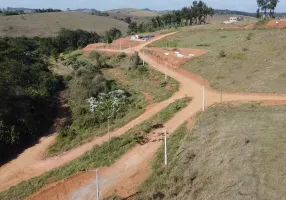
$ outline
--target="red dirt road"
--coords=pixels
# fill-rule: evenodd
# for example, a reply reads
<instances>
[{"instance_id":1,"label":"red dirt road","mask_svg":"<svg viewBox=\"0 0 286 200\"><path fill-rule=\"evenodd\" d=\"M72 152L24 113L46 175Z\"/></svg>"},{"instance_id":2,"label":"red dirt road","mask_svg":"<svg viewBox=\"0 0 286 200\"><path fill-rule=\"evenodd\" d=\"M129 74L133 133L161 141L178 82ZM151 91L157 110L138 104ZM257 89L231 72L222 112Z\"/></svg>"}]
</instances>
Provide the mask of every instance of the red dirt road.
<instances>
[{"instance_id":1,"label":"red dirt road","mask_svg":"<svg viewBox=\"0 0 286 200\"><path fill-rule=\"evenodd\" d=\"M153 142L143 145L139 145L132 149L124 155L115 163L110 167L103 169L100 174L102 198L106 197L115 193L123 197L127 197L135 193L137 186L147 178L151 171L151 162L161 143L159 142ZM220 93L209 88L207 81L182 69L176 70L168 68L168 75L180 82L180 93L193 97L193 101L184 109L178 113L164 125L170 134L182 124L189 119L202 110L202 84L205 84L206 94L206 107L220 102ZM230 102L234 101L239 102L272 102L270 103L281 102L286 103L286 95L266 94L230 94L224 93L222 101L225 102ZM71 193L65 193L64 196L61 189L59 195L64 197L59 199L84 199L86 200L95 198L94 188L96 187L94 177L90 177L85 180L89 181L88 185L79 188ZM57 191L62 187L65 189L66 185L64 181L55 187L50 187L36 194L33 199L42 199L48 194L49 198L58 195ZM158 64L151 56L140 54L140 57L146 61L153 68L164 73L166 66Z\"/></svg>"},{"instance_id":2,"label":"red dirt road","mask_svg":"<svg viewBox=\"0 0 286 200\"><path fill-rule=\"evenodd\" d=\"M120 136L135 125L140 123L158 112L168 105L176 100L185 96L191 96L193 100L188 107L178 113L169 121L164 125L170 134L182 124L193 116L198 112L202 110L202 84L205 84L206 94L206 107L220 102L220 93L213 90L206 84L207 82L202 78L180 69L176 70L168 68L168 75L180 82L180 90L171 99L155 105L139 117L121 128L113 132L111 136ZM160 145L160 143L149 143L145 145L136 147L131 150L112 166L103 170L102 175L106 174L106 179L110 178L113 179L108 181L104 184L103 193L104 196L111 194L116 189L118 193L124 197L134 192L139 184L147 178L150 171L150 163L155 153ZM22 168L21 163L25 161L24 158L28 158L29 152L39 152L39 149L35 147L28 149L24 157L21 155L16 159L0 168L0 181L1 183L0 190L8 189L9 187L17 184L22 180L28 180L28 179L41 174L54 168L65 164L81 155L92 148L95 144L101 144L108 140L108 136L96 137L92 142L83 145L70 151L63 155L44 160L34 159ZM223 102L238 101L246 102L253 101L286 101L286 95L264 94L223 94ZM34 195L32 199L61 199L67 199L70 192L67 190L66 181L57 184L57 188L49 186ZM146 61L153 68L164 73L166 67L159 64L150 56L140 53L140 57ZM81 188L70 196L76 194L77 199L92 199L94 195L89 192L80 192L86 190ZM155 40L153 39L133 49L138 51ZM107 174L122 174L116 179ZM93 177L89 177L85 180L91 179L91 181L86 188L95 186L91 183ZM63 189L67 191L66 195L59 196L58 192L62 193ZM77 179L76 175L67 181L73 182L73 178ZM165 36L158 36L156 39L157 41ZM131 52L131 49L125 50L126 53ZM145 148L144 157L142 152ZM133 155L135 159L130 159ZM143 177L142 172L145 172ZM87 189L89 191L92 189Z\"/></svg>"}]
</instances>

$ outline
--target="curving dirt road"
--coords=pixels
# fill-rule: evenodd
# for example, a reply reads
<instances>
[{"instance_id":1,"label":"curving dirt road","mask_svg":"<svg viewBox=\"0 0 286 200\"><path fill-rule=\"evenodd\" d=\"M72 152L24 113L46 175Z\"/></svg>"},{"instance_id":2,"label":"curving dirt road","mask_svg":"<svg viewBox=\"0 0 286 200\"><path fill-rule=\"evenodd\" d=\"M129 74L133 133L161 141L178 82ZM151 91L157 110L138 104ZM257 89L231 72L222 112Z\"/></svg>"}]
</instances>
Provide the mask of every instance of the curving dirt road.
<instances>
[{"instance_id":1,"label":"curving dirt road","mask_svg":"<svg viewBox=\"0 0 286 200\"><path fill-rule=\"evenodd\" d=\"M185 96L191 96L193 100L188 107L178 113L164 125L170 134L187 120L193 116L198 112L202 110L202 84L205 84L205 102L207 107L221 101L220 93L211 89L205 80L182 69L176 70L168 69L168 75L180 82L180 90L168 100L157 104L138 118L112 133L112 137L121 135L134 126L140 123L155 114L174 101ZM112 166L108 168L102 169L100 178L106 180L103 186L103 196L112 194L115 189L119 194L125 197L133 193L136 189L137 185L143 181L148 177L150 170L150 163L155 153L160 146L160 142L154 142L142 146L138 146L132 149ZM63 165L76 158L92 148L95 144L101 144L109 139L106 136L96 138L91 142L83 145L70 151L63 155L47 159L47 160L36 159L29 162L25 165L21 167L19 160L23 160L22 154L16 159L0 168L0 181L1 183L0 190L4 190L20 182L41 174L54 168ZM286 105L286 95L271 94L232 94L224 93L222 98L223 102L238 101L244 102L257 101L283 101ZM60 183L55 187L48 186L43 189L31 197L31 199L67 199L72 191L67 189L65 181ZM94 189L94 183L92 180L87 187L83 187L71 194L70 199L91 199L95 197L91 191ZM140 53L140 57L146 61L153 68L164 73L165 67L157 63L152 56L144 55ZM138 51L150 43L175 33L160 36L153 40L137 47L132 50ZM31 152L38 152L40 148L36 146L24 152L25 156L32 155ZM111 174L115 177L120 174L118 178L109 179ZM131 53L131 49L126 49L124 52ZM145 152L143 157L141 151ZM59 189L62 187L66 189L63 190ZM45 146L40 144L37 146ZM68 180L72 182L72 178Z\"/></svg>"},{"instance_id":2,"label":"curving dirt road","mask_svg":"<svg viewBox=\"0 0 286 200\"><path fill-rule=\"evenodd\" d=\"M69 162L82 155L87 151L91 150L94 145L99 145L107 141L108 141L108 136L96 137L90 142L76 148L59 156L57 156L43 160L43 154L54 141L55 139L55 133L50 136L41 138L38 144L32 147L27 149L15 159L4 165L0 167L0 191L5 190L21 182L29 179L50 170L63 165ZM136 125L149 118L176 100L181 98L185 95L183 90L179 90L179 92L175 93L171 98L163 102L153 105L147 109L145 113L140 116L124 126L112 132L111 135L112 137L119 136L123 134ZM171 34L161 35L155 38L151 41L147 41L143 46L139 45L142 48L154 41L161 39ZM125 49L127 53L134 50L129 49Z\"/></svg>"},{"instance_id":3,"label":"curving dirt road","mask_svg":"<svg viewBox=\"0 0 286 200\"><path fill-rule=\"evenodd\" d=\"M111 167L100 169L101 193L102 198L106 197L115 193L123 197L127 197L135 193L138 185L148 177L151 171L151 162L156 152L160 146L162 142L154 142L143 145L139 145L130 150L115 163ZM171 69L168 69L168 75L180 82L180 93L189 96L193 98L192 102L184 109L178 113L164 125L170 134L182 124L193 116L198 112L202 111L202 102L203 98L202 93L202 85L205 85L205 98L206 107L221 102L221 96L220 92L215 91L210 88L206 80L182 69L175 70ZM73 178L60 183L55 187L48 186L28 199L72 199L70 200L81 199L90 200L95 198L96 185L94 176L89 176L91 177L81 179L81 182L84 182L83 186L74 191L73 189L68 189L67 184L72 185ZM222 102L230 102L234 101L245 102L262 102L267 101L273 103L276 101L282 102L285 106L286 102L286 95L282 94L240 94L224 93L222 97ZM146 61L153 68L164 73L165 67L157 63L152 56L144 55L140 53L140 57ZM74 179L78 178L78 176L84 176L82 175L75 176Z\"/></svg>"}]
</instances>

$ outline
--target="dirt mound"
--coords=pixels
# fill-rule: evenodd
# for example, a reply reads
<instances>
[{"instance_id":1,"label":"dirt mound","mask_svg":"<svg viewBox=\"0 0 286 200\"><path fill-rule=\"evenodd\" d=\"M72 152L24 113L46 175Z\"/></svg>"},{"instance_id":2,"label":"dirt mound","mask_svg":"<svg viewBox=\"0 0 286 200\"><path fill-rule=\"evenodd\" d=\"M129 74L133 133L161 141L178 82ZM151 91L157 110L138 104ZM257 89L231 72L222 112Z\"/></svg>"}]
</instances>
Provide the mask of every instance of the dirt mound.
<instances>
[{"instance_id":1,"label":"dirt mound","mask_svg":"<svg viewBox=\"0 0 286 200\"><path fill-rule=\"evenodd\" d=\"M271 20L264 26L269 27L277 27L281 28L286 27L286 20Z\"/></svg>"}]
</instances>

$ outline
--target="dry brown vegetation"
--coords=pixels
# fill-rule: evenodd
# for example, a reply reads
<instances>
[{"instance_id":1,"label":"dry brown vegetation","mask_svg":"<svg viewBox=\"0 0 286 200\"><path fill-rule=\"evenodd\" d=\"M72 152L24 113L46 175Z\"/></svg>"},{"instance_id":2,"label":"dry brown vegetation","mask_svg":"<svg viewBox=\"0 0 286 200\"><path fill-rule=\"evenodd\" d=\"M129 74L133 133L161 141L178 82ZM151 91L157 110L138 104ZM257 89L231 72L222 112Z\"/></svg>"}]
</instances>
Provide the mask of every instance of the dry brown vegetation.
<instances>
[{"instance_id":1,"label":"dry brown vegetation","mask_svg":"<svg viewBox=\"0 0 286 200\"><path fill-rule=\"evenodd\" d=\"M106 11L111 17L115 17L114 16L121 18L130 17L132 21L141 22L145 21L145 22L152 17L154 17L158 15L159 14L154 12L142 10L130 8L123 8L121 9L117 9Z\"/></svg>"},{"instance_id":2,"label":"dry brown vegetation","mask_svg":"<svg viewBox=\"0 0 286 200\"><path fill-rule=\"evenodd\" d=\"M163 147L157 154L157 158L153 166L153 172L150 178L145 182L141 188L141 193L132 199L178 199L201 200L228 200L232 199L243 200L251 199L260 200L281 200L286 199L286 172L284 154L286 150L285 141L286 137L285 133L286 107L284 106L265 107L257 104L245 104L238 106L228 105L214 106L198 116L197 121L191 133L184 127L182 127L169 137L169 155L170 161L167 169L159 167L163 161Z\"/></svg>"},{"instance_id":3,"label":"dry brown vegetation","mask_svg":"<svg viewBox=\"0 0 286 200\"><path fill-rule=\"evenodd\" d=\"M97 16L88 14L81 13L63 12L56 13L40 13L20 15L10 16L0 16L0 36L11 36L9 37L26 36L30 37L37 36L44 37L51 36L55 36L60 29L60 28L75 29L80 29L88 31L94 31L99 34L103 34L107 30L111 28L116 28L122 31L123 35L127 32L128 24L122 21L110 18L110 17Z\"/></svg>"}]
</instances>

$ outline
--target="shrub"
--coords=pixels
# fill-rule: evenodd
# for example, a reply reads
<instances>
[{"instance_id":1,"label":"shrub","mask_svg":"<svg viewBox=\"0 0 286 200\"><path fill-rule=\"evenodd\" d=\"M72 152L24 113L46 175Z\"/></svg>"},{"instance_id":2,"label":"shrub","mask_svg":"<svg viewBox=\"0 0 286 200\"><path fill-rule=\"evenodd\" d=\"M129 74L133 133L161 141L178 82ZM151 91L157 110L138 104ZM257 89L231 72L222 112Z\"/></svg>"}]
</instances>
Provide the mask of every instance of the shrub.
<instances>
[{"instance_id":1,"label":"shrub","mask_svg":"<svg viewBox=\"0 0 286 200\"><path fill-rule=\"evenodd\" d=\"M123 52L117 55L117 57L118 59L122 59L126 57L127 56L126 53Z\"/></svg>"},{"instance_id":2,"label":"shrub","mask_svg":"<svg viewBox=\"0 0 286 200\"><path fill-rule=\"evenodd\" d=\"M246 36L246 40L251 40L251 38L253 35L253 33L248 33L247 38Z\"/></svg>"},{"instance_id":3,"label":"shrub","mask_svg":"<svg viewBox=\"0 0 286 200\"><path fill-rule=\"evenodd\" d=\"M219 53L219 57L226 57L226 54L224 50L221 50Z\"/></svg>"}]
</instances>

